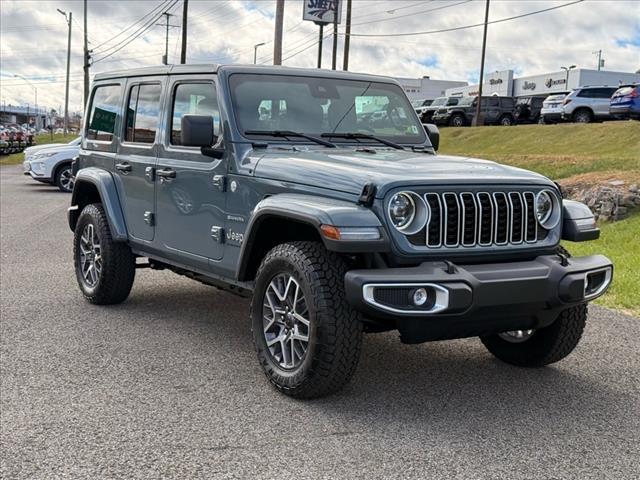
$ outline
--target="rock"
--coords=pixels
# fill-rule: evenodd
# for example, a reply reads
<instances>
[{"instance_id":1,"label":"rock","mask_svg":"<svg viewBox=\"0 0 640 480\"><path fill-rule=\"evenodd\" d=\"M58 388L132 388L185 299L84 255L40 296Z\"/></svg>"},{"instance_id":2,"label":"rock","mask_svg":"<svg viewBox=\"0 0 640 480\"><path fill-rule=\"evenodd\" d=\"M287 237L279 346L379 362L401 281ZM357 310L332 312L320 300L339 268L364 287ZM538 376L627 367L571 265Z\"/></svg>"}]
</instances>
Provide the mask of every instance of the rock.
<instances>
[{"instance_id":1,"label":"rock","mask_svg":"<svg viewBox=\"0 0 640 480\"><path fill-rule=\"evenodd\" d=\"M620 200L620 205L629 206L634 206L635 204L636 199L640 199L640 196L632 194L625 194L624 196L623 194L621 201Z\"/></svg>"},{"instance_id":2,"label":"rock","mask_svg":"<svg viewBox=\"0 0 640 480\"><path fill-rule=\"evenodd\" d=\"M610 201L606 201L601 204L600 209L600 213L603 215L608 215L613 211L614 207L615 206L613 202Z\"/></svg>"},{"instance_id":3,"label":"rock","mask_svg":"<svg viewBox=\"0 0 640 480\"><path fill-rule=\"evenodd\" d=\"M629 192L636 193L638 193L639 189L639 188L637 184L633 184L628 188Z\"/></svg>"},{"instance_id":4,"label":"rock","mask_svg":"<svg viewBox=\"0 0 640 480\"><path fill-rule=\"evenodd\" d=\"M621 180L611 180L613 181L609 181L610 186L611 185L618 186L624 185L625 182Z\"/></svg>"}]
</instances>

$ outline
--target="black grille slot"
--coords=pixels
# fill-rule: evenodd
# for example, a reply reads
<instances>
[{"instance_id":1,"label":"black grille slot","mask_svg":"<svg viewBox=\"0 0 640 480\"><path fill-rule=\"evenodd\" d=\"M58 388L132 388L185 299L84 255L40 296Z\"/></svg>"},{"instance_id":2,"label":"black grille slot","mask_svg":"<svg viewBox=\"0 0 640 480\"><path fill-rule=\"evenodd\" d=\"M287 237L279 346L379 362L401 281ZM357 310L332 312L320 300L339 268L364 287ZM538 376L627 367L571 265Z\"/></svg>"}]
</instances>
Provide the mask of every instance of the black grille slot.
<instances>
[{"instance_id":1,"label":"black grille slot","mask_svg":"<svg viewBox=\"0 0 640 480\"><path fill-rule=\"evenodd\" d=\"M410 306L410 295L414 288L404 287L406 288L398 287L376 287L374 290L374 300L378 303L388 306L399 308L406 308Z\"/></svg>"},{"instance_id":2,"label":"black grille slot","mask_svg":"<svg viewBox=\"0 0 640 480\"><path fill-rule=\"evenodd\" d=\"M509 195L511 210L511 226L512 230L511 237L511 243L521 243L523 240L523 224L524 218L523 211L524 213L522 199L519 193L511 192Z\"/></svg>"},{"instance_id":3,"label":"black grille slot","mask_svg":"<svg viewBox=\"0 0 640 480\"><path fill-rule=\"evenodd\" d=\"M443 196L446 214L445 221L445 246L456 246L459 242L458 238L459 228L460 209L458 201L457 195L453 193L445 193Z\"/></svg>"},{"instance_id":4,"label":"black grille slot","mask_svg":"<svg viewBox=\"0 0 640 480\"><path fill-rule=\"evenodd\" d=\"M509 210L506 195L500 192L498 193L494 193L494 199L496 207L496 222L495 243L499 245L502 244L506 244L508 240L508 230Z\"/></svg>"},{"instance_id":5,"label":"black grille slot","mask_svg":"<svg viewBox=\"0 0 640 480\"><path fill-rule=\"evenodd\" d=\"M493 233L492 229L493 219L493 204L491 200L491 196L487 193L479 193L478 198L480 210L480 222L479 243L482 245L488 245L492 243Z\"/></svg>"},{"instance_id":6,"label":"black grille slot","mask_svg":"<svg viewBox=\"0 0 640 480\"><path fill-rule=\"evenodd\" d=\"M430 220L427 229L428 231L427 246L440 246L441 242L440 236L442 220L442 214L440 200L438 194L426 194L426 201L430 209Z\"/></svg>"},{"instance_id":7,"label":"black grille slot","mask_svg":"<svg viewBox=\"0 0 640 480\"><path fill-rule=\"evenodd\" d=\"M537 223L535 209L535 198L533 193L529 192L525 192L523 195L527 213L526 217L525 226L525 240L528 242L535 242L537 238Z\"/></svg>"},{"instance_id":8,"label":"black grille slot","mask_svg":"<svg viewBox=\"0 0 640 480\"><path fill-rule=\"evenodd\" d=\"M461 202L463 210L462 241L462 245L469 246L475 244L476 238L477 209L474 194L466 192L460 195Z\"/></svg>"}]
</instances>

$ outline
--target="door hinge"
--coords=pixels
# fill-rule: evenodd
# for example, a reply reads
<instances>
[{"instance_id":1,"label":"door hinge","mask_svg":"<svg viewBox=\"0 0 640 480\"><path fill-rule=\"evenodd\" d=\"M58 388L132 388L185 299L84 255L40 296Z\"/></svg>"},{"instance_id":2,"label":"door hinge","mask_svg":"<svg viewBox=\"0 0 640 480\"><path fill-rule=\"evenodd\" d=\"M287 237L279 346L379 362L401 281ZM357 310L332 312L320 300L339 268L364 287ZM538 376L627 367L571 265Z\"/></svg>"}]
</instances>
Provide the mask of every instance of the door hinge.
<instances>
[{"instance_id":1,"label":"door hinge","mask_svg":"<svg viewBox=\"0 0 640 480\"><path fill-rule=\"evenodd\" d=\"M217 226L212 226L210 231L212 239L219 243L223 243L224 241L224 231L223 227Z\"/></svg>"},{"instance_id":2,"label":"door hinge","mask_svg":"<svg viewBox=\"0 0 640 480\"><path fill-rule=\"evenodd\" d=\"M226 190L226 177L223 175L214 175L213 178L212 182L214 187L218 188L220 191L225 192Z\"/></svg>"},{"instance_id":3,"label":"door hinge","mask_svg":"<svg viewBox=\"0 0 640 480\"><path fill-rule=\"evenodd\" d=\"M149 226L153 226L155 218L153 213L149 211L145 211L144 214L144 220Z\"/></svg>"},{"instance_id":4,"label":"door hinge","mask_svg":"<svg viewBox=\"0 0 640 480\"><path fill-rule=\"evenodd\" d=\"M155 179L155 168L149 166L145 168L145 177L146 177L148 181L153 182Z\"/></svg>"}]
</instances>

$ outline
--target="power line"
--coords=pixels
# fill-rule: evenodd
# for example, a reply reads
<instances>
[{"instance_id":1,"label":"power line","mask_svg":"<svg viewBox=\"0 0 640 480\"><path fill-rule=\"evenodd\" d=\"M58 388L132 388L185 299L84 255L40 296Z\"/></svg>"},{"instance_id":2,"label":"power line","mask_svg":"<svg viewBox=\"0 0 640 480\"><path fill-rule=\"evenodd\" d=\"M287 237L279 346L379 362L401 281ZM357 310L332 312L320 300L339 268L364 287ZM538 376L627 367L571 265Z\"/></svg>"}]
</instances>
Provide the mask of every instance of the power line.
<instances>
[{"instance_id":1,"label":"power line","mask_svg":"<svg viewBox=\"0 0 640 480\"><path fill-rule=\"evenodd\" d=\"M442 33L484 26L484 22L480 23L437 30L403 33L381 34L357 34L351 33L350 36L355 37L393 37L412 36ZM488 22L488 24L493 24L500 23L525 17L549 11L558 9L583 2L585 0L576 0L571 2L564 4L515 16L505 18Z\"/></svg>"},{"instance_id":2,"label":"power line","mask_svg":"<svg viewBox=\"0 0 640 480\"><path fill-rule=\"evenodd\" d=\"M459 2L445 5L425 10L410 13L390 18L387 18L357 23L352 24L352 26L364 25L374 23L393 21L398 19L416 15L454 7L463 4L471 2L473 0L464 0Z\"/></svg>"}]
</instances>

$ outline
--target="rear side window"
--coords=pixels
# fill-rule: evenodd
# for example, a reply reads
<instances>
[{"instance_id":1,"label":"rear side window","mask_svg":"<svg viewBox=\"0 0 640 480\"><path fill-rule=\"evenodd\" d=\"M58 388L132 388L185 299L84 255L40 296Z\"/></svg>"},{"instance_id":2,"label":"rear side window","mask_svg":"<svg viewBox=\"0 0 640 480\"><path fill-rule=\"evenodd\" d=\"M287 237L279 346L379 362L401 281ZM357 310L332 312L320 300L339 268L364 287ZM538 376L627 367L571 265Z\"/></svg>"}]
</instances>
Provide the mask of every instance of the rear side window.
<instances>
[{"instance_id":1,"label":"rear side window","mask_svg":"<svg viewBox=\"0 0 640 480\"><path fill-rule=\"evenodd\" d=\"M171 144L176 145L181 145L181 117L186 114L209 115L213 117L214 127L214 135L218 135L219 131L219 123L220 117L215 87L212 83L186 83L180 84L175 88L171 129Z\"/></svg>"},{"instance_id":2,"label":"rear side window","mask_svg":"<svg viewBox=\"0 0 640 480\"><path fill-rule=\"evenodd\" d=\"M159 122L159 111L160 105L161 85L157 84L143 84L133 86L130 91L127 113L125 140L129 142L146 143L150 144L154 143L155 137Z\"/></svg>"},{"instance_id":3,"label":"rear side window","mask_svg":"<svg viewBox=\"0 0 640 480\"><path fill-rule=\"evenodd\" d=\"M87 139L106 141L111 141L115 132L115 128L120 106L121 98L121 89L119 85L106 85L97 87L94 92L86 135Z\"/></svg>"},{"instance_id":4,"label":"rear side window","mask_svg":"<svg viewBox=\"0 0 640 480\"><path fill-rule=\"evenodd\" d=\"M511 98L503 98L502 101L502 107L505 108L510 109L514 108L514 100Z\"/></svg>"}]
</instances>

